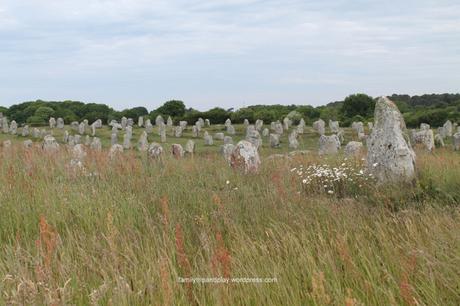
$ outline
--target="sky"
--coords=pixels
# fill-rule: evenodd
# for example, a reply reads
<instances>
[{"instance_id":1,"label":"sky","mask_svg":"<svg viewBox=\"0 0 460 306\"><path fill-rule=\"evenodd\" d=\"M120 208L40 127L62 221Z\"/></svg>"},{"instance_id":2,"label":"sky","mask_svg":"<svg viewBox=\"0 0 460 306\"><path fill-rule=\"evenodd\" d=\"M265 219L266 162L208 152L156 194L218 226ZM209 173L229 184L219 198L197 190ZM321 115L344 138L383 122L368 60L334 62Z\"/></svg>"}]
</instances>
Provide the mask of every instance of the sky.
<instances>
[{"instance_id":1,"label":"sky","mask_svg":"<svg viewBox=\"0 0 460 306\"><path fill-rule=\"evenodd\" d=\"M316 1L302 0L176 0L158 1L136 0L0 0L0 105L7 106L29 100L75 100L108 104L116 109L144 106L151 110L172 99L180 99L189 107L204 110L214 107L237 108L257 104L307 104L316 106L339 100L353 93L362 92L375 96L397 93L414 94L460 92L460 1L448 0L326 0Z\"/></svg>"}]
</instances>

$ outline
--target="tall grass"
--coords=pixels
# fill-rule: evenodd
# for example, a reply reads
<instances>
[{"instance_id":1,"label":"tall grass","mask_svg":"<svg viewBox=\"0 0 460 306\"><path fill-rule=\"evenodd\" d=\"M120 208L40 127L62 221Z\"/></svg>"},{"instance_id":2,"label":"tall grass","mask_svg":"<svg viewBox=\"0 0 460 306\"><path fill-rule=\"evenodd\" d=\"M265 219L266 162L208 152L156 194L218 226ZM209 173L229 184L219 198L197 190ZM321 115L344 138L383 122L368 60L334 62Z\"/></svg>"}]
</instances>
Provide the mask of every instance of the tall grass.
<instances>
[{"instance_id":1,"label":"tall grass","mask_svg":"<svg viewBox=\"0 0 460 306\"><path fill-rule=\"evenodd\" d=\"M19 145L0 153L0 304L39 305L182 305L240 305L460 305L460 212L459 207L460 155L446 150L433 154L418 153L419 179L417 185L380 188L361 194L353 192L340 194L306 193L299 178L290 171L294 166L320 163L340 163L342 156L322 160L314 154L287 160L265 161L259 174L245 176L230 169L218 154L210 154L179 160L166 159L156 163L129 151L114 160L107 159L107 152L90 152L84 162L85 170L70 168L70 152L47 155L38 149L24 150ZM258 278L277 278L271 283L183 283L178 280L188 277Z\"/></svg>"}]
</instances>

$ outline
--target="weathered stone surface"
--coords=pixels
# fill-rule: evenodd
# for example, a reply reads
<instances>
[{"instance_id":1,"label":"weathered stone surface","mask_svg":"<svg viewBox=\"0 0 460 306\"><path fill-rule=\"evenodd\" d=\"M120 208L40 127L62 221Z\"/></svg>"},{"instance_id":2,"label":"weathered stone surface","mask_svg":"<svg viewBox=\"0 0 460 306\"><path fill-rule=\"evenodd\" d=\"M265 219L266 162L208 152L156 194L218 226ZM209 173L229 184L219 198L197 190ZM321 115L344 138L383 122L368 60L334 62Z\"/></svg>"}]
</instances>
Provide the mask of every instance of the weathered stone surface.
<instances>
[{"instance_id":1,"label":"weathered stone surface","mask_svg":"<svg viewBox=\"0 0 460 306\"><path fill-rule=\"evenodd\" d=\"M204 136L204 141L205 145L209 146L213 145L213 137L206 132Z\"/></svg>"},{"instance_id":2,"label":"weathered stone surface","mask_svg":"<svg viewBox=\"0 0 460 306\"><path fill-rule=\"evenodd\" d=\"M363 141L367 139L368 136L363 132L359 132L358 135L358 137L359 141Z\"/></svg>"},{"instance_id":3,"label":"weathered stone surface","mask_svg":"<svg viewBox=\"0 0 460 306\"><path fill-rule=\"evenodd\" d=\"M368 128L370 132L373 128L374 124L375 123L371 122L366 123L368 124Z\"/></svg>"},{"instance_id":4,"label":"weathered stone surface","mask_svg":"<svg viewBox=\"0 0 460 306\"><path fill-rule=\"evenodd\" d=\"M255 123L255 128L260 132L262 131L263 125L264 124L263 120L259 119L257 119Z\"/></svg>"},{"instance_id":5,"label":"weathered stone surface","mask_svg":"<svg viewBox=\"0 0 460 306\"><path fill-rule=\"evenodd\" d=\"M419 144L429 151L432 151L435 147L434 138L434 134L432 130L430 129L423 129L420 131L413 131L412 135L412 139L414 144Z\"/></svg>"},{"instance_id":6,"label":"weathered stone surface","mask_svg":"<svg viewBox=\"0 0 460 306\"><path fill-rule=\"evenodd\" d=\"M102 149L102 146L100 138L96 137L94 137L91 142L90 147L92 150L99 151Z\"/></svg>"},{"instance_id":7,"label":"weathered stone surface","mask_svg":"<svg viewBox=\"0 0 460 306\"><path fill-rule=\"evenodd\" d=\"M178 138L182 137L182 132L183 130L181 126L176 126L175 129L175 137Z\"/></svg>"},{"instance_id":8,"label":"weathered stone surface","mask_svg":"<svg viewBox=\"0 0 460 306\"><path fill-rule=\"evenodd\" d=\"M441 135L440 134L436 134L434 138L436 148L437 147L443 147L445 146L444 141Z\"/></svg>"},{"instance_id":9,"label":"weathered stone surface","mask_svg":"<svg viewBox=\"0 0 460 306\"><path fill-rule=\"evenodd\" d=\"M139 137L138 146L138 150L141 151L147 151L149 146L148 140L147 138L148 136L146 132L144 130Z\"/></svg>"},{"instance_id":10,"label":"weathered stone surface","mask_svg":"<svg viewBox=\"0 0 460 306\"><path fill-rule=\"evenodd\" d=\"M249 119L244 119L243 125L246 127L250 124L248 120Z\"/></svg>"},{"instance_id":11,"label":"weathered stone surface","mask_svg":"<svg viewBox=\"0 0 460 306\"><path fill-rule=\"evenodd\" d=\"M318 119L320 120L315 121L312 126L315 131L320 135L324 135L325 133L325 123L322 119Z\"/></svg>"},{"instance_id":12,"label":"weathered stone surface","mask_svg":"<svg viewBox=\"0 0 460 306\"><path fill-rule=\"evenodd\" d=\"M293 149L297 149L299 145L299 141L297 139L298 135L297 130L295 130L291 132L288 138L289 144L289 148Z\"/></svg>"},{"instance_id":13,"label":"weathered stone surface","mask_svg":"<svg viewBox=\"0 0 460 306\"><path fill-rule=\"evenodd\" d=\"M235 147L233 144L223 144L225 145L221 146L221 152L224 158L230 166L231 162L231 159L232 153Z\"/></svg>"},{"instance_id":14,"label":"weathered stone surface","mask_svg":"<svg viewBox=\"0 0 460 306\"><path fill-rule=\"evenodd\" d=\"M56 119L52 117L50 117L49 121L49 125L50 129L54 129L56 126Z\"/></svg>"},{"instance_id":15,"label":"weathered stone surface","mask_svg":"<svg viewBox=\"0 0 460 306\"><path fill-rule=\"evenodd\" d=\"M131 137L129 133L125 133L123 139L123 148L126 149L130 149L131 147Z\"/></svg>"},{"instance_id":16,"label":"weathered stone surface","mask_svg":"<svg viewBox=\"0 0 460 306\"><path fill-rule=\"evenodd\" d=\"M262 139L259 132L256 130L254 129L249 132L249 133L246 137L246 141L247 141L253 144L256 148L257 149L262 146Z\"/></svg>"},{"instance_id":17,"label":"weathered stone surface","mask_svg":"<svg viewBox=\"0 0 460 306\"><path fill-rule=\"evenodd\" d=\"M356 134L360 135L359 134L361 133L364 134L364 124L361 122L353 122L352 125L352 129L355 130Z\"/></svg>"},{"instance_id":18,"label":"weathered stone surface","mask_svg":"<svg viewBox=\"0 0 460 306\"><path fill-rule=\"evenodd\" d=\"M9 125L7 117L2 117L1 119L2 125L1 123L2 127L2 132L6 134L9 132Z\"/></svg>"},{"instance_id":19,"label":"weathered stone surface","mask_svg":"<svg viewBox=\"0 0 460 306\"><path fill-rule=\"evenodd\" d=\"M18 128L17 124L15 120L12 120L10 124L10 134L15 135L17 135L17 128Z\"/></svg>"},{"instance_id":20,"label":"weathered stone surface","mask_svg":"<svg viewBox=\"0 0 460 306\"><path fill-rule=\"evenodd\" d=\"M445 133L446 137L451 137L453 133L453 125L451 121L449 120L447 120L443 126L444 130L445 128Z\"/></svg>"},{"instance_id":21,"label":"weathered stone surface","mask_svg":"<svg viewBox=\"0 0 460 306\"><path fill-rule=\"evenodd\" d=\"M171 117L169 116L168 116L166 125L169 127L172 127L173 125L173 121Z\"/></svg>"},{"instance_id":22,"label":"weathered stone surface","mask_svg":"<svg viewBox=\"0 0 460 306\"><path fill-rule=\"evenodd\" d=\"M290 127L292 124L292 122L290 118L289 117L285 117L283 120L283 127L285 131L288 131Z\"/></svg>"},{"instance_id":23,"label":"weathered stone surface","mask_svg":"<svg viewBox=\"0 0 460 306\"><path fill-rule=\"evenodd\" d=\"M184 157L184 152L185 154L183 147L179 144L172 144L171 150L173 157L177 158L175 159L180 159L180 158Z\"/></svg>"},{"instance_id":24,"label":"weathered stone surface","mask_svg":"<svg viewBox=\"0 0 460 306\"><path fill-rule=\"evenodd\" d=\"M264 128L262 132L262 136L265 137L269 136L270 132L268 128Z\"/></svg>"},{"instance_id":25,"label":"weathered stone surface","mask_svg":"<svg viewBox=\"0 0 460 306\"><path fill-rule=\"evenodd\" d=\"M420 125L420 129L423 130L428 130L430 129L430 125L425 123L421 123Z\"/></svg>"},{"instance_id":26,"label":"weathered stone surface","mask_svg":"<svg viewBox=\"0 0 460 306\"><path fill-rule=\"evenodd\" d=\"M284 131L283 126L280 122L276 122L274 126L274 132L279 135L282 135Z\"/></svg>"},{"instance_id":27,"label":"weathered stone surface","mask_svg":"<svg viewBox=\"0 0 460 306\"><path fill-rule=\"evenodd\" d=\"M225 136L223 142L224 140L224 144L233 144L233 140L231 136Z\"/></svg>"},{"instance_id":28,"label":"weathered stone surface","mask_svg":"<svg viewBox=\"0 0 460 306\"><path fill-rule=\"evenodd\" d=\"M338 136L336 137L338 137L341 144L345 142L344 131L343 129L339 129L339 130L336 135Z\"/></svg>"},{"instance_id":29,"label":"weathered stone surface","mask_svg":"<svg viewBox=\"0 0 460 306\"><path fill-rule=\"evenodd\" d=\"M81 135L77 135L79 134L75 135L74 136L74 144L78 144L81 143Z\"/></svg>"},{"instance_id":30,"label":"weathered stone surface","mask_svg":"<svg viewBox=\"0 0 460 306\"><path fill-rule=\"evenodd\" d=\"M86 135L85 140L85 145L88 146L91 144L91 137L88 135Z\"/></svg>"},{"instance_id":31,"label":"weathered stone surface","mask_svg":"<svg viewBox=\"0 0 460 306\"><path fill-rule=\"evenodd\" d=\"M242 169L246 173L254 173L258 172L261 164L261 161L258 152L257 147L248 141L242 140L236 145L231 154L230 163L233 168Z\"/></svg>"},{"instance_id":32,"label":"weathered stone surface","mask_svg":"<svg viewBox=\"0 0 460 306\"><path fill-rule=\"evenodd\" d=\"M144 117L142 116L141 115L138 119L138 127L143 127L144 125Z\"/></svg>"},{"instance_id":33,"label":"weathered stone surface","mask_svg":"<svg viewBox=\"0 0 460 306\"><path fill-rule=\"evenodd\" d=\"M183 130L185 130L186 129L188 124L187 121L181 121L180 120L179 125L182 129Z\"/></svg>"},{"instance_id":34,"label":"weathered stone surface","mask_svg":"<svg viewBox=\"0 0 460 306\"><path fill-rule=\"evenodd\" d=\"M76 160L83 161L87 154L85 150L83 145L81 144L76 144L72 149L72 159Z\"/></svg>"},{"instance_id":35,"label":"weathered stone surface","mask_svg":"<svg viewBox=\"0 0 460 306\"><path fill-rule=\"evenodd\" d=\"M78 133L81 135L83 135L85 132L85 126L84 122L81 122L79 125L78 129Z\"/></svg>"},{"instance_id":36,"label":"weathered stone surface","mask_svg":"<svg viewBox=\"0 0 460 306\"><path fill-rule=\"evenodd\" d=\"M160 140L162 143L166 142L166 130L164 129L165 130L161 130L160 133Z\"/></svg>"},{"instance_id":37,"label":"weathered stone surface","mask_svg":"<svg viewBox=\"0 0 460 306\"><path fill-rule=\"evenodd\" d=\"M153 125L151 124L151 120L149 119L147 119L144 124L145 128L145 131L149 134L151 134L153 131Z\"/></svg>"},{"instance_id":38,"label":"weathered stone surface","mask_svg":"<svg viewBox=\"0 0 460 306\"><path fill-rule=\"evenodd\" d=\"M158 115L155 119L155 125L158 126L161 124L164 124L165 123L163 117L160 115Z\"/></svg>"},{"instance_id":39,"label":"weathered stone surface","mask_svg":"<svg viewBox=\"0 0 460 306\"><path fill-rule=\"evenodd\" d=\"M350 141L345 147L344 151L346 156L354 156L362 154L364 150L363 143L361 142L354 141Z\"/></svg>"},{"instance_id":40,"label":"weathered stone surface","mask_svg":"<svg viewBox=\"0 0 460 306\"><path fill-rule=\"evenodd\" d=\"M118 144L118 134L114 133L112 133L111 136L111 145Z\"/></svg>"},{"instance_id":41,"label":"weathered stone surface","mask_svg":"<svg viewBox=\"0 0 460 306\"><path fill-rule=\"evenodd\" d=\"M406 128L404 120L396 105L386 97L380 97L376 103L374 116L375 124L371 134L367 140L368 153L367 160L370 173L381 183L411 182L415 177L415 154L408 143L404 134Z\"/></svg>"},{"instance_id":42,"label":"weathered stone surface","mask_svg":"<svg viewBox=\"0 0 460 306\"><path fill-rule=\"evenodd\" d=\"M279 137L280 138L278 134L270 134L270 146L273 148L279 147L280 145L280 141Z\"/></svg>"},{"instance_id":43,"label":"weathered stone surface","mask_svg":"<svg viewBox=\"0 0 460 306\"><path fill-rule=\"evenodd\" d=\"M22 128L22 134L20 134L24 137L25 137L29 136L30 132L29 131L29 127L30 126L26 125Z\"/></svg>"},{"instance_id":44,"label":"weathered stone surface","mask_svg":"<svg viewBox=\"0 0 460 306\"><path fill-rule=\"evenodd\" d=\"M230 125L226 127L227 133L230 135L235 135L236 131L235 133L235 129L233 125Z\"/></svg>"},{"instance_id":45,"label":"weathered stone surface","mask_svg":"<svg viewBox=\"0 0 460 306\"><path fill-rule=\"evenodd\" d=\"M47 152L57 152L59 149L59 145L55 138L54 137L50 135L46 135L44 138L43 144L42 145L42 149Z\"/></svg>"},{"instance_id":46,"label":"weathered stone surface","mask_svg":"<svg viewBox=\"0 0 460 306\"><path fill-rule=\"evenodd\" d=\"M58 129L63 129L64 127L64 119L59 117L58 119L57 117L57 122L56 124Z\"/></svg>"},{"instance_id":47,"label":"weathered stone surface","mask_svg":"<svg viewBox=\"0 0 460 306\"><path fill-rule=\"evenodd\" d=\"M195 125L193 126L192 127L192 137L196 137L195 138L199 137L199 130L197 126Z\"/></svg>"},{"instance_id":48,"label":"weathered stone surface","mask_svg":"<svg viewBox=\"0 0 460 306\"><path fill-rule=\"evenodd\" d=\"M28 140L23 141L23 147L26 148L30 148L34 145L33 144L32 140L28 139Z\"/></svg>"},{"instance_id":49,"label":"weathered stone surface","mask_svg":"<svg viewBox=\"0 0 460 306\"><path fill-rule=\"evenodd\" d=\"M340 141L336 134L330 136L322 135L319 139L319 154L322 155L336 154L338 151L340 147Z\"/></svg>"},{"instance_id":50,"label":"weathered stone surface","mask_svg":"<svg viewBox=\"0 0 460 306\"><path fill-rule=\"evenodd\" d=\"M455 133L452 137L453 146L455 151L459 151L460 149L460 132L456 132L458 133Z\"/></svg>"},{"instance_id":51,"label":"weathered stone surface","mask_svg":"<svg viewBox=\"0 0 460 306\"><path fill-rule=\"evenodd\" d=\"M148 150L147 149L148 157L155 159L158 159L162 157L164 151L162 146L159 144L155 142L154 142L150 144Z\"/></svg>"},{"instance_id":52,"label":"weathered stone surface","mask_svg":"<svg viewBox=\"0 0 460 306\"><path fill-rule=\"evenodd\" d=\"M209 119L205 119L205 126L207 127L211 126L210 120Z\"/></svg>"},{"instance_id":53,"label":"weathered stone surface","mask_svg":"<svg viewBox=\"0 0 460 306\"><path fill-rule=\"evenodd\" d=\"M124 149L122 145L118 144L113 144L110 149L108 154L110 159L114 159L115 158L119 155L123 153Z\"/></svg>"},{"instance_id":54,"label":"weathered stone surface","mask_svg":"<svg viewBox=\"0 0 460 306\"><path fill-rule=\"evenodd\" d=\"M340 122L336 121L329 120L329 127L331 131L331 133L338 133L339 131L339 123Z\"/></svg>"},{"instance_id":55,"label":"weathered stone surface","mask_svg":"<svg viewBox=\"0 0 460 306\"><path fill-rule=\"evenodd\" d=\"M121 126L123 130L127 127L128 123L128 119L126 117L122 117L121 120Z\"/></svg>"},{"instance_id":56,"label":"weathered stone surface","mask_svg":"<svg viewBox=\"0 0 460 306\"><path fill-rule=\"evenodd\" d=\"M192 156L195 152L195 143L194 141L189 139L186 144L185 147L185 153L187 154L191 154Z\"/></svg>"},{"instance_id":57,"label":"weathered stone surface","mask_svg":"<svg viewBox=\"0 0 460 306\"><path fill-rule=\"evenodd\" d=\"M230 119L228 119L230 118L226 119L225 123L225 127L227 127L231 125L232 125L232 123Z\"/></svg>"},{"instance_id":58,"label":"weathered stone surface","mask_svg":"<svg viewBox=\"0 0 460 306\"><path fill-rule=\"evenodd\" d=\"M224 133L218 132L220 133L215 133L214 138L214 139L219 140L223 140L225 136Z\"/></svg>"}]
</instances>

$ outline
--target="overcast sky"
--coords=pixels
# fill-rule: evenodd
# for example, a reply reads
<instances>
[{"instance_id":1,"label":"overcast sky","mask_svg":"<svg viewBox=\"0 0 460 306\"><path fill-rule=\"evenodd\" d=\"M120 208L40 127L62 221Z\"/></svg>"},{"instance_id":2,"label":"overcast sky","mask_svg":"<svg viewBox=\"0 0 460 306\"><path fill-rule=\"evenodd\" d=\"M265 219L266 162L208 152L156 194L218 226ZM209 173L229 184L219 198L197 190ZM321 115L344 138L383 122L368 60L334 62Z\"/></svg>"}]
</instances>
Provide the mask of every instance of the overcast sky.
<instances>
[{"instance_id":1,"label":"overcast sky","mask_svg":"<svg viewBox=\"0 0 460 306\"><path fill-rule=\"evenodd\" d=\"M256 104L302 104L319 105L342 99L350 93L364 92L374 96L395 93L421 94L423 93L460 92L460 1L438 0L317 0L173 0L157 1L135 0L0 0L0 105L6 106L28 100L62 100L67 99L105 103L117 109L145 105L150 111L170 99L182 99L188 106L203 110L216 106L227 108Z\"/></svg>"}]
</instances>

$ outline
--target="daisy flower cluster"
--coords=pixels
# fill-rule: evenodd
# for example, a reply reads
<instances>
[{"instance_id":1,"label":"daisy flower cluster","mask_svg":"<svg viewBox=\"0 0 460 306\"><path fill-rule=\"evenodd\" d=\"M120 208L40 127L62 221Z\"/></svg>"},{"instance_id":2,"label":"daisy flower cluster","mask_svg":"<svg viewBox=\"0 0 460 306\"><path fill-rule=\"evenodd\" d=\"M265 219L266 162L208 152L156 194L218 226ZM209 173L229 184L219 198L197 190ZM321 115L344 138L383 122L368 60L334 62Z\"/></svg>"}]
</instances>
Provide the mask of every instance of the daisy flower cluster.
<instances>
[{"instance_id":1,"label":"daisy flower cluster","mask_svg":"<svg viewBox=\"0 0 460 306\"><path fill-rule=\"evenodd\" d=\"M291 173L298 177L300 179L302 190L309 194L325 194L338 197L356 195L369 187L374 185L375 181L371 173L368 172L364 165L348 163L346 159L340 165L318 164L313 164L305 166L301 165L291 169Z\"/></svg>"}]
</instances>

